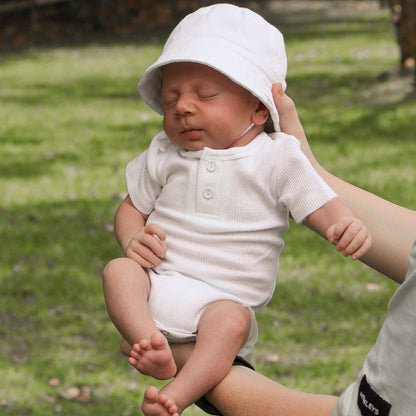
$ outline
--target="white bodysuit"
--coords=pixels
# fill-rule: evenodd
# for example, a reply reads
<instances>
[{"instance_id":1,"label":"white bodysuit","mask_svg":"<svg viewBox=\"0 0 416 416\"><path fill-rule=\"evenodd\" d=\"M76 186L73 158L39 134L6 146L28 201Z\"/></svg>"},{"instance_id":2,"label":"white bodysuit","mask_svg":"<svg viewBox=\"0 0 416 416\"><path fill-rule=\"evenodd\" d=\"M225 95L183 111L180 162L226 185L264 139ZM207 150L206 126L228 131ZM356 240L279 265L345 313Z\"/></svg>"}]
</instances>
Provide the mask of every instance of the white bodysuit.
<instances>
[{"instance_id":1,"label":"white bodysuit","mask_svg":"<svg viewBox=\"0 0 416 416\"><path fill-rule=\"evenodd\" d=\"M188 151L171 143L163 131L154 137L148 149L131 161L125 169L128 191L134 205L142 213L149 216L147 223L156 223L166 231L168 249L162 263L150 270L151 288L149 307L159 329L173 342L184 342L195 338L199 319L205 307L215 301L225 299L235 300L256 312L268 303L274 291L280 253L284 245L282 235L289 229L289 214L298 223L336 196L316 172L301 151L298 140L283 133L261 134L246 146L220 150L205 148L199 151ZM257 328L253 315L252 334L239 355L246 355L256 342Z\"/></svg>"}]
</instances>

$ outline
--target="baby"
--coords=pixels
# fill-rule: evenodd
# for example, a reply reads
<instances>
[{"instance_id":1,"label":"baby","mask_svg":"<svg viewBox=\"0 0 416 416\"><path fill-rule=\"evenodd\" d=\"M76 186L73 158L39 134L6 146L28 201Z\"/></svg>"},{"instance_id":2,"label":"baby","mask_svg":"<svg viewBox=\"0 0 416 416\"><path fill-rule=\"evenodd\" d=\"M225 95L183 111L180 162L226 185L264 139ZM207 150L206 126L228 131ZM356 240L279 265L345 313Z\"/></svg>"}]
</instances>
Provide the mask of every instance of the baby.
<instances>
[{"instance_id":1,"label":"baby","mask_svg":"<svg viewBox=\"0 0 416 416\"><path fill-rule=\"evenodd\" d=\"M163 130L154 137L148 149L127 164L126 176L129 195L121 204L115 218L115 235L126 256L109 262L103 272L104 292L109 315L124 339L122 349L131 348L129 362L142 373L161 379L176 377L159 392L154 386L147 388L142 408L145 415L178 415L218 383L228 372L236 355L246 356L257 340L256 312L266 305L273 295L280 254L284 244L282 236L289 228L289 215L298 223L305 222L333 242L344 255L357 259L367 251L372 242L367 229L338 198L314 170L302 152L296 139L280 132L278 114L271 94L272 84L279 82L285 86L286 56L282 34L257 14L247 9L223 3L200 9L184 18L171 34L158 60L146 70L139 84L139 90L144 100L163 116ZM195 342L194 352L178 372L169 343Z\"/></svg>"}]
</instances>

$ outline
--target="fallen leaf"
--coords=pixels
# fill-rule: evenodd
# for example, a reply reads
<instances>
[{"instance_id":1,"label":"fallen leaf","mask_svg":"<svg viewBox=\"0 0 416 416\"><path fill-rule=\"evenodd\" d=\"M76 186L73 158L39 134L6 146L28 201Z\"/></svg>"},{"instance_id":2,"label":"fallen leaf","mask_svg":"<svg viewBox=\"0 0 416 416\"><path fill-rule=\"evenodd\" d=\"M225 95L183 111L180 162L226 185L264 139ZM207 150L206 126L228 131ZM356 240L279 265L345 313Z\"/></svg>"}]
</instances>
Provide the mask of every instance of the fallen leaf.
<instances>
[{"instance_id":1,"label":"fallen leaf","mask_svg":"<svg viewBox=\"0 0 416 416\"><path fill-rule=\"evenodd\" d=\"M72 400L79 396L81 392L79 388L77 387L71 387L66 390L61 392L61 396L65 398L65 399Z\"/></svg>"},{"instance_id":2,"label":"fallen leaf","mask_svg":"<svg viewBox=\"0 0 416 416\"><path fill-rule=\"evenodd\" d=\"M377 292L381 290L380 285L375 283L367 282L365 285L366 290L371 293L372 292Z\"/></svg>"},{"instance_id":3,"label":"fallen leaf","mask_svg":"<svg viewBox=\"0 0 416 416\"><path fill-rule=\"evenodd\" d=\"M86 369L86 371L92 372L96 370L96 366L92 364L87 364Z\"/></svg>"},{"instance_id":4,"label":"fallen leaf","mask_svg":"<svg viewBox=\"0 0 416 416\"><path fill-rule=\"evenodd\" d=\"M17 364L23 364L29 361L29 357L27 356L21 356L13 355L12 357L12 361Z\"/></svg>"},{"instance_id":5,"label":"fallen leaf","mask_svg":"<svg viewBox=\"0 0 416 416\"><path fill-rule=\"evenodd\" d=\"M86 403L90 401L90 395L85 393L82 393L76 397L76 400L77 402Z\"/></svg>"},{"instance_id":6,"label":"fallen leaf","mask_svg":"<svg viewBox=\"0 0 416 416\"><path fill-rule=\"evenodd\" d=\"M53 387L56 387L60 385L61 384L60 380L56 377L55 377L48 379L48 384Z\"/></svg>"},{"instance_id":7,"label":"fallen leaf","mask_svg":"<svg viewBox=\"0 0 416 416\"><path fill-rule=\"evenodd\" d=\"M74 400L81 403L85 403L89 402L91 398L92 388L89 386L83 386L79 387L73 386L64 391L60 392L61 396L68 400Z\"/></svg>"},{"instance_id":8,"label":"fallen leaf","mask_svg":"<svg viewBox=\"0 0 416 416\"><path fill-rule=\"evenodd\" d=\"M81 393L76 397L76 401L78 402L85 403L89 402L91 397L92 389L90 386L82 386L81 389Z\"/></svg>"},{"instance_id":9,"label":"fallen leaf","mask_svg":"<svg viewBox=\"0 0 416 416\"><path fill-rule=\"evenodd\" d=\"M277 354L273 354L269 357L269 361L274 362L279 362L280 360L280 356Z\"/></svg>"}]
</instances>

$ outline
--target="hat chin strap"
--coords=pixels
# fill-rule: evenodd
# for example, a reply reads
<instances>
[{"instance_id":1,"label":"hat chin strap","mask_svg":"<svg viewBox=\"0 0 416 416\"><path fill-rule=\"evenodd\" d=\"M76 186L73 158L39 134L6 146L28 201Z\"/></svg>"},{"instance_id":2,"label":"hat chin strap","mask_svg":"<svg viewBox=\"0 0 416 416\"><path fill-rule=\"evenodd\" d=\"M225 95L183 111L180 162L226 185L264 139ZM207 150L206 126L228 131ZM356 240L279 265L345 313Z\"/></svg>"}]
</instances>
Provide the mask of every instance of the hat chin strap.
<instances>
[{"instance_id":1,"label":"hat chin strap","mask_svg":"<svg viewBox=\"0 0 416 416\"><path fill-rule=\"evenodd\" d=\"M236 140L238 140L243 136L250 130L254 127L255 123L251 123L248 127L248 128L244 130Z\"/></svg>"}]
</instances>

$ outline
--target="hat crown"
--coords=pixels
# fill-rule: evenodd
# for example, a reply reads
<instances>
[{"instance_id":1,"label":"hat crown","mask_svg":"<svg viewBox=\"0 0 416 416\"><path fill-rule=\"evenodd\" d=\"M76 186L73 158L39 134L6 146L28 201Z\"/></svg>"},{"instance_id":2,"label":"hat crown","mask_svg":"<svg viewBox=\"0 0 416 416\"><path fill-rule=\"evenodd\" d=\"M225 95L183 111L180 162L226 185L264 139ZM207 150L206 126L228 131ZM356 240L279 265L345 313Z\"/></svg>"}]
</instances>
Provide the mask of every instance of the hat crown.
<instances>
[{"instance_id":1,"label":"hat crown","mask_svg":"<svg viewBox=\"0 0 416 416\"><path fill-rule=\"evenodd\" d=\"M285 79L287 68L286 54L283 36L280 31L269 23L262 17L249 9L226 4L218 4L201 8L185 17L172 32L164 46L164 50L174 47L176 43L182 44L185 39L192 39L195 43L200 38L204 38L215 48L218 42L229 43L229 48L251 57L268 76L272 82Z\"/></svg>"},{"instance_id":2,"label":"hat crown","mask_svg":"<svg viewBox=\"0 0 416 416\"><path fill-rule=\"evenodd\" d=\"M158 112L163 114L161 99L161 68L165 65L175 62L195 62L210 66L222 73L241 86L249 91L263 102L269 110L276 131L280 131L278 115L271 92L272 83L280 82L285 90L286 85L285 80L287 68L287 61L283 36L280 31L269 23L262 17L249 9L227 4L217 4L201 8L182 19L170 35L158 60L146 70L139 84L139 91L143 99Z\"/></svg>"}]
</instances>

